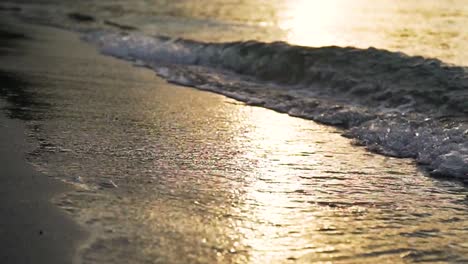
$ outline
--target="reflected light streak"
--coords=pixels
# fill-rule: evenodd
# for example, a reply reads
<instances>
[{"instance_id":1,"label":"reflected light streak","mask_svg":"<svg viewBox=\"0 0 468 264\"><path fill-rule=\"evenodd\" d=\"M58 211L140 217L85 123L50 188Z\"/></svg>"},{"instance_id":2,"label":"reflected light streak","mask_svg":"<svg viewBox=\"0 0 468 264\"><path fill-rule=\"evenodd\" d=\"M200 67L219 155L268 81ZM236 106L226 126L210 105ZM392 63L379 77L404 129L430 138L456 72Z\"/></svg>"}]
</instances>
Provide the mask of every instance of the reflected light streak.
<instances>
[{"instance_id":1,"label":"reflected light streak","mask_svg":"<svg viewBox=\"0 0 468 264\"><path fill-rule=\"evenodd\" d=\"M351 46L361 48L373 47L403 52L412 55L420 55L438 58L455 64L466 65L467 58L466 45L468 38L468 33L465 29L468 19L468 5L462 0L455 0L448 3L435 0L415 0L411 1L395 0L382 0L378 1L364 0L331 0L327 1L309 0L284 0L284 5L277 8L282 10L276 18L276 23L286 34L284 40L292 44L317 47L326 46Z\"/></svg>"},{"instance_id":2,"label":"reflected light streak","mask_svg":"<svg viewBox=\"0 0 468 264\"><path fill-rule=\"evenodd\" d=\"M353 8L352 1L339 0L337 1L296 0L290 2L279 24L280 28L288 32L288 41L295 44L314 46L324 46L332 44L336 45L340 45L343 41L334 34L337 30L341 30L351 18L355 14L349 10Z\"/></svg>"},{"instance_id":3,"label":"reflected light streak","mask_svg":"<svg viewBox=\"0 0 468 264\"><path fill-rule=\"evenodd\" d=\"M235 234L232 240L238 240L235 250L248 252L249 263L283 263L294 260L304 263L348 258L362 252L368 252L370 247L377 245L383 250L408 247L407 241L398 241L400 229L395 229L385 221L387 212L394 213L393 209L386 211L392 204L397 194L401 195L406 185L398 174L390 176L376 172L376 168L391 167L410 171L405 163L396 159L387 159L369 154L354 148L332 128L325 127L309 121L291 117L285 114L277 114L269 110L256 107L238 107L232 116L238 121L231 123L234 130L247 132L238 134L233 140L244 153L238 160L254 160L251 170L246 171L239 204L232 210L232 214L239 214L232 226ZM401 263L400 254L389 254L384 256L376 255L369 263L380 261L391 263ZM399 207L414 206L407 203L417 190L405 191L405 199L399 202ZM433 228L434 224L430 221L419 225ZM374 226L381 229L375 231Z\"/></svg>"},{"instance_id":4,"label":"reflected light streak","mask_svg":"<svg viewBox=\"0 0 468 264\"><path fill-rule=\"evenodd\" d=\"M234 104L224 104L207 108L213 118L207 121L206 115L196 114L198 126L204 120L208 122L203 127L216 128L211 132L225 131L225 137L218 138L224 144L205 144L204 149L214 147L209 152L218 157L226 152L219 147L228 147L236 150L236 154L227 159L217 159L217 167L234 165L237 170L229 170L214 177L212 170L200 173L195 170L178 171L172 182L162 181L162 191L169 186L170 196L158 191L152 193L153 197L142 218L150 225L151 234L161 235L171 229L166 243L150 245L147 255L180 250L180 245L186 246L186 252L203 252L202 256L224 263L311 263L346 260L342 263L402 263L402 254L411 254L410 247L423 251L463 240L466 236L462 233L459 239L446 236L434 237L430 245L424 239L408 240L401 237L402 232L418 234L419 230L444 230L457 227L460 223L449 224L439 219L454 216L450 199L445 209L433 211L426 208L428 195L434 195L434 182L430 179L418 176L411 162L368 154L362 149L352 147L346 138L340 136L335 129L261 108ZM215 135L201 128L196 135L209 139ZM183 242L170 234L187 234ZM435 211L432 216L415 217L414 214L422 215ZM188 96L177 97L187 100Z\"/></svg>"},{"instance_id":5,"label":"reflected light streak","mask_svg":"<svg viewBox=\"0 0 468 264\"><path fill-rule=\"evenodd\" d=\"M247 135L242 136L251 139L248 146L251 150L245 155L258 160L258 166L251 174L249 183L245 188L246 204L245 217L252 220L252 225L247 228L239 226L239 231L245 239L242 243L255 250L250 252L250 262L255 263L274 263L279 260L294 257L294 250L302 255L315 250L314 238L304 236L303 231L310 228L317 228L318 223L313 215L301 213L303 207L294 200L297 196L297 191L307 189L294 170L295 165L304 164L316 164L312 158L297 154L302 153L311 153L316 151L305 127L302 127L303 121L283 114L279 115L265 109L248 107L250 113L244 113L244 121L253 125ZM303 224L307 222L307 228L304 228ZM317 124L317 129L321 128Z\"/></svg>"}]
</instances>

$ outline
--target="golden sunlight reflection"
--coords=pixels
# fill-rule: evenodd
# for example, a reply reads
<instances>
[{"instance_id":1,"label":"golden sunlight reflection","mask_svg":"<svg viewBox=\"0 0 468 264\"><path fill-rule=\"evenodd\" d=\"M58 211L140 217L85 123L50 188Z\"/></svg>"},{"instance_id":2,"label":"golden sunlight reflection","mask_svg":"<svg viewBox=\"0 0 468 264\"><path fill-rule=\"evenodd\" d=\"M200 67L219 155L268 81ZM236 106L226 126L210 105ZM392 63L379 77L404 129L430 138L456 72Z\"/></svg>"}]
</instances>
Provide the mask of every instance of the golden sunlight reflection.
<instances>
[{"instance_id":1,"label":"golden sunlight reflection","mask_svg":"<svg viewBox=\"0 0 468 264\"><path fill-rule=\"evenodd\" d=\"M301 236L301 231L294 229L306 221L309 228L313 228L317 224L313 215L297 214L298 208L294 199L294 194L306 190L307 186L300 179L290 175L294 168L300 164L306 153L312 153L316 151L313 143L308 143L307 127L302 127L302 121L283 114L275 114L268 110L248 107L248 115L243 115L244 121L253 125L246 136L251 139L249 148L253 150L245 154L251 158L257 159L257 169L252 172L249 183L245 189L246 209L248 216L252 221L253 225L239 229L245 239L241 242L256 250L250 252L250 259L252 263L259 261L267 263L273 263L281 259L292 258L291 251L298 250L303 254L311 250L311 246L315 244L313 239ZM317 164L313 159L309 159L306 164ZM300 250L307 245L310 249Z\"/></svg>"},{"instance_id":2,"label":"golden sunlight reflection","mask_svg":"<svg viewBox=\"0 0 468 264\"><path fill-rule=\"evenodd\" d=\"M161 178L151 178L159 184L148 185L149 190L143 191L140 186L137 193L146 204L135 203L136 213L128 214L146 224L139 236L153 242L143 249L146 255L157 257L162 252L170 252L168 257L179 263L181 254L193 259L185 262L220 263L314 263L336 261L347 263L401 263L406 260L401 257L431 250L437 245L454 254L461 254L465 248L447 248L446 245L460 243L466 238L466 234L455 237L440 233L455 228L461 223L444 221L453 217L454 206L462 210L465 205L456 205L442 192L433 192L438 189L433 180L418 173L410 161L370 154L361 148L353 147L336 129L262 108L243 105L231 100L227 103L216 95L208 95L188 89L175 90L171 87L164 91L187 108L173 108L168 100L156 104L168 108L173 113L179 113L177 133L192 125L197 127L190 132L190 137L180 137L172 142L166 138L161 142L177 147L177 154L186 153L183 158L190 166L174 163L175 159L170 155L168 160L154 159L151 168L161 170ZM419 238L421 232L440 235L432 238L431 243ZM427 199L438 200L437 209L427 207ZM147 120L156 120L169 112L165 111ZM402 239L402 234L415 237L415 239ZM156 134L157 140L163 136Z\"/></svg>"},{"instance_id":3,"label":"golden sunlight reflection","mask_svg":"<svg viewBox=\"0 0 468 264\"><path fill-rule=\"evenodd\" d=\"M403 214L408 210L412 211L416 214L424 208L419 205L424 203L425 198L419 199L417 193L431 184L430 179L412 176L402 179L400 170L412 174L418 174L409 161L368 154L365 150L351 146L346 138L341 137L337 130L308 121L256 107L238 107L229 111L234 119L231 129L241 131L233 141L242 150L243 156L236 159L254 161L255 166L246 171L247 175L239 193L241 202L233 210L241 220L233 222L237 247L241 250L247 249L250 263L279 263L296 260L302 262L330 261L349 258L372 248L383 251L398 248L409 248L408 240L401 240L399 234L402 230L386 220L396 210ZM370 257L365 261L384 261L398 263L402 261L401 254L408 254L409 250L402 250L398 254ZM429 219L415 223L409 217L404 223L426 229L442 227ZM445 238L441 238L433 243L444 243ZM381 173L387 169L391 174Z\"/></svg>"},{"instance_id":4,"label":"golden sunlight reflection","mask_svg":"<svg viewBox=\"0 0 468 264\"><path fill-rule=\"evenodd\" d=\"M278 5L279 12L276 18L276 23L285 33L285 40L293 44L309 46L352 46L362 48L374 47L407 53L411 55L419 55L439 58L445 61L462 65L466 65L468 56L466 49L466 43L468 39L468 31L465 30L465 26L468 22L468 6L464 0L456 0L448 2L432 0L416 0L412 1L390 0L373 1L369 0L332 0L328 1L308 0L285 0L284 5Z\"/></svg>"},{"instance_id":5,"label":"golden sunlight reflection","mask_svg":"<svg viewBox=\"0 0 468 264\"><path fill-rule=\"evenodd\" d=\"M350 151L345 139L341 138L333 129L282 114L277 114L265 109L248 107L241 109L242 121L241 125L249 124L248 134L242 134L242 139L249 138L248 144L243 143L241 148L249 148L246 154L249 159L256 159L257 165L251 173L248 183L244 188L245 194L245 203L240 211L245 212L245 218L249 219L249 223L236 226L244 239L241 243L253 249L249 252L251 262L275 263L281 260L325 256L332 257L340 247L344 253L349 245L338 243L331 237L320 233L320 229L332 232L344 224L340 218L330 217L339 213L344 215L365 211L363 207L351 205L347 208L329 208L326 204L333 205L336 200L340 200L341 194L333 195L334 187L346 184L346 179L340 179L341 175L333 175L332 167L339 172L350 163L360 162L352 157L347 160L340 160L342 153ZM316 202L323 202L326 206L316 207ZM362 179L356 178L354 183L359 183ZM325 191L326 186L332 189Z\"/></svg>"},{"instance_id":6,"label":"golden sunlight reflection","mask_svg":"<svg viewBox=\"0 0 468 264\"><path fill-rule=\"evenodd\" d=\"M342 40L332 33L347 24L352 14L349 9L353 7L353 2L342 0L336 1L294 0L289 2L280 22L279 27L287 32L287 38L289 42L302 45L319 46L329 45L334 42L338 46Z\"/></svg>"},{"instance_id":7,"label":"golden sunlight reflection","mask_svg":"<svg viewBox=\"0 0 468 264\"><path fill-rule=\"evenodd\" d=\"M308 46L352 46L360 48L372 47L428 57L435 57L447 62L463 65L468 65L468 53L466 47L468 40L468 5L466 0L452 0L448 1L436 0L326 0L246 0L240 1L222 0L173 1L145 0L153 5L141 5L141 11L147 18L132 15L133 9L123 16L120 12L116 15L122 24L137 25L147 34L180 37L207 42L223 42L256 40L265 42L284 41L294 44ZM109 12L108 6L102 5L102 12ZM178 17L183 18L179 22Z\"/></svg>"},{"instance_id":8,"label":"golden sunlight reflection","mask_svg":"<svg viewBox=\"0 0 468 264\"><path fill-rule=\"evenodd\" d=\"M34 151L41 141L66 151L38 150L40 155L30 155L31 161L62 180L83 182L94 187L84 191L77 190L60 199L62 206L88 228L92 234L89 244L83 248L85 262L114 263L324 263L329 262L352 263L463 262L468 254L468 214L466 198L468 191L457 183L447 183L422 175L411 161L371 154L362 148L353 146L336 129L262 108L249 106L213 93L175 86L155 76L154 72L147 69L134 69L134 65L98 55L92 46L85 45L76 49L70 58L69 47L78 37L65 32L42 28L30 36L44 41L24 41L26 56L6 56L2 68L21 75L24 65L31 76L20 82L32 82L25 89L54 107L38 107L38 119L30 120L39 141L30 146ZM289 27L299 35L301 22L290 22ZM330 7L328 18L321 18L332 27L333 21ZM62 40L51 46L52 34ZM301 6L296 6L291 12L301 13ZM296 1L310 7L306 1Z\"/></svg>"}]
</instances>

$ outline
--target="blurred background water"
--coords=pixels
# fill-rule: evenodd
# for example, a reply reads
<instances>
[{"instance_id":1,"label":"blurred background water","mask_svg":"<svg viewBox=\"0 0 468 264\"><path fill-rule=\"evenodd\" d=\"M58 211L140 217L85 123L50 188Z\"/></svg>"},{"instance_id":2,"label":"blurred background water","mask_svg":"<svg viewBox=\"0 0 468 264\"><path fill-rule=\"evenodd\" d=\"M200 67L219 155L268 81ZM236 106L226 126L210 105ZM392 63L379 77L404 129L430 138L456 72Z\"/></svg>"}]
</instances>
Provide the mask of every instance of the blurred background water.
<instances>
[{"instance_id":1,"label":"blurred background water","mask_svg":"<svg viewBox=\"0 0 468 264\"><path fill-rule=\"evenodd\" d=\"M343 0L320 1L316 0L203 0L196 1L180 0L88 1L69 1L41 0L35 2L37 6L49 11L54 16L58 14L49 10L73 10L133 26L148 34L167 35L205 41L215 41L219 42L239 40L286 41L292 44L311 46L352 46L361 48L374 47L430 57L435 57L447 62L462 65L468 65L468 53L466 47L468 40L468 3L464 0L414 0L410 1L398 0L357 0L353 1Z\"/></svg>"}]
</instances>

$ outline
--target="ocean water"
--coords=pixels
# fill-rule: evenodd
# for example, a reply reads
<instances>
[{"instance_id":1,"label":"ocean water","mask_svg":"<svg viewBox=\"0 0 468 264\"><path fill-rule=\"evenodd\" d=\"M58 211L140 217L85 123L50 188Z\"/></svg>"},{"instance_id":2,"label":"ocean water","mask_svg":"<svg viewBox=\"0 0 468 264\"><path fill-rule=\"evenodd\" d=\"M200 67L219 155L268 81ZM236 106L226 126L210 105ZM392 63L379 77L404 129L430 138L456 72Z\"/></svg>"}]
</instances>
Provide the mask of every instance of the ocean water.
<instances>
[{"instance_id":1,"label":"ocean water","mask_svg":"<svg viewBox=\"0 0 468 264\"><path fill-rule=\"evenodd\" d=\"M468 169L466 31L467 6L461 1L341 1L225 1L103 1L74 3L64 1L2 2L2 11L30 22L76 31L89 45L76 49L71 33L54 33L69 41L74 50L70 51L65 40L56 45L37 28L28 33L45 43L29 44L26 40L16 48L42 52L33 56L7 57L1 69L13 80L9 72L26 72L25 88L37 102L30 110L23 106L15 112L27 111L32 135L38 142L30 157L32 162L49 175L74 183L82 189L58 199L57 203L93 232L90 241L79 251L83 263L309 263L313 262L362 263L388 262L462 263L467 261L467 188L458 181L442 181L425 174L466 180ZM128 64L109 58L98 57L94 50L134 63ZM386 156L372 154L361 147L353 146L343 134L368 149ZM185 88L179 85L215 92L237 100ZM338 127L324 126L306 119Z\"/></svg>"},{"instance_id":2,"label":"ocean water","mask_svg":"<svg viewBox=\"0 0 468 264\"><path fill-rule=\"evenodd\" d=\"M163 77L173 82L218 92L237 99L321 122L350 128L348 135L375 151L394 156L415 158L434 174L460 178L465 178L468 172L466 135L467 85L466 53L463 44L468 36L463 26L466 21L466 8L462 1L445 2L381 2L371 5L365 1L359 1L350 6L347 1L335 1L326 5L308 1L253 2L238 4L224 2L196 3L184 1L171 3L149 2L103 2L91 5L73 4L27 5L22 15L39 21L87 32L86 38L99 44L104 53L141 63L153 68ZM292 44L316 46L327 45L353 46L358 48L327 47L323 48L300 47ZM257 6L262 8L261 12L255 12ZM277 42L268 44L262 41L273 41ZM188 40L173 40L182 37ZM205 11L204 6L213 7Z\"/></svg>"},{"instance_id":3,"label":"ocean water","mask_svg":"<svg viewBox=\"0 0 468 264\"><path fill-rule=\"evenodd\" d=\"M315 1L247 1L239 3L228 1L210 1L206 2L182 1L169 2L163 1L103 1L91 4L48 1L41 3L19 5L5 4L5 8L20 7L16 11L21 16L33 21L62 27L82 32L85 39L96 44L103 53L135 62L153 69L162 77L172 82L215 92L246 102L324 123L349 128L346 135L374 151L393 156L414 158L434 175L438 175L465 179L468 174L467 114L468 110L468 57L465 47L468 40L468 33L464 26L467 22L468 7L463 1L380 1L374 4L367 1L332 1L325 4Z\"/></svg>"},{"instance_id":4,"label":"ocean water","mask_svg":"<svg viewBox=\"0 0 468 264\"><path fill-rule=\"evenodd\" d=\"M78 12L94 16L102 21L99 26L106 26L104 21L131 26L148 35L165 35L203 41L225 42L254 40L270 42L275 41L285 41L292 44L318 47L335 45L344 47L349 46L361 48L373 47L415 55L437 58L450 63L461 65L468 65L468 53L466 49L468 34L466 27L468 8L465 0L452 0L448 1L428 0L397 1L385 0L380 1L360 0L353 1L335 0L325 2L312 0L254 0L250 1L206 0L197 1L183 0L172 1L158 0L114 1L91 1L80 2L45 0L33 1L21 0L19 1L4 1L4 6L21 6L31 12L37 12L41 18L62 20L61 26L69 23L58 16L71 12ZM19 5L22 1L27 5Z\"/></svg>"}]
</instances>

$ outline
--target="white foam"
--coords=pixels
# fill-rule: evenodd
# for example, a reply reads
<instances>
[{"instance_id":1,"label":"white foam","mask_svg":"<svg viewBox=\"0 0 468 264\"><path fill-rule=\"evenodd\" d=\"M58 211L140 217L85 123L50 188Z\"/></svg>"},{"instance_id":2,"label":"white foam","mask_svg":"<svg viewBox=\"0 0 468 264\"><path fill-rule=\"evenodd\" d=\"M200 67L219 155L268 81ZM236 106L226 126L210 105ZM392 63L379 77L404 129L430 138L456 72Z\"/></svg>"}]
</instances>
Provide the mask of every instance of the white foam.
<instances>
[{"instance_id":1,"label":"white foam","mask_svg":"<svg viewBox=\"0 0 468 264\"><path fill-rule=\"evenodd\" d=\"M250 104L262 106L293 115L318 121L324 123L348 128L347 136L355 138L370 149L391 156L415 158L419 163L426 165L434 174L468 179L467 105L468 99L468 77L466 68L445 65L439 61L373 49L363 50L333 47L323 48L309 48L290 46L284 43L273 43L243 42L214 44L147 36L136 34L123 35L105 32L94 32L86 36L87 40L98 44L103 53L133 61L138 60L153 68L160 76L172 82L222 94ZM441 119L441 115L454 115L458 117Z\"/></svg>"}]
</instances>

